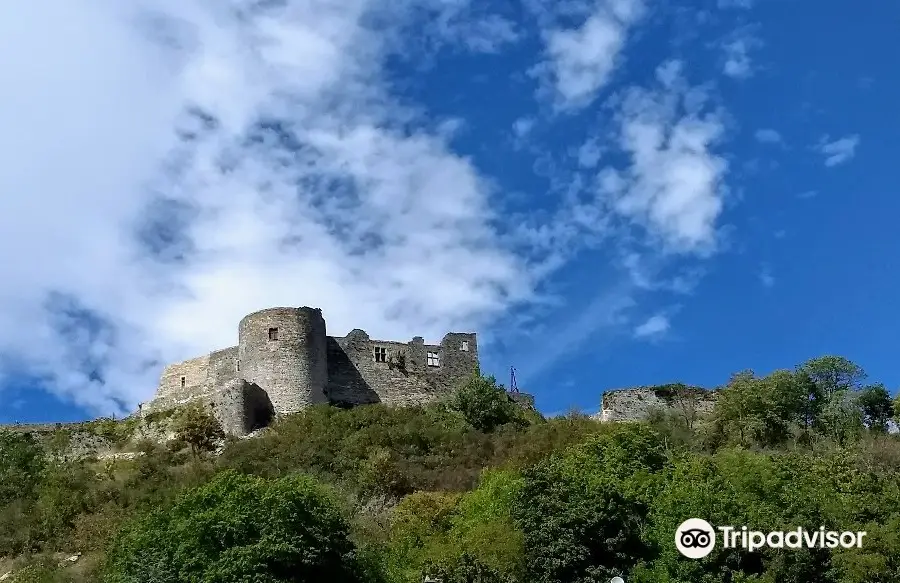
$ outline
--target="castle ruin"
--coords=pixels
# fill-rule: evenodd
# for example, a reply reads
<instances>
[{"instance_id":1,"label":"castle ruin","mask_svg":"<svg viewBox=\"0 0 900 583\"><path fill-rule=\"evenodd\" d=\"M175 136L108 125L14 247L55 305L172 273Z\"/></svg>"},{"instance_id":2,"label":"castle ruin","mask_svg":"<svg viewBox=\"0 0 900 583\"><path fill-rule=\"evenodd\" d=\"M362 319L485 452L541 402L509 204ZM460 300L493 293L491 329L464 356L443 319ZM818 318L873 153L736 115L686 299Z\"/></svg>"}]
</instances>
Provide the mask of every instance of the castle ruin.
<instances>
[{"instance_id":1,"label":"castle ruin","mask_svg":"<svg viewBox=\"0 0 900 583\"><path fill-rule=\"evenodd\" d=\"M364 330L354 329L343 337L328 336L321 309L280 307L261 310L245 316L238 325L238 345L165 367L154 399L139 408L142 416L198 401L208 403L228 434L242 436L269 424L275 416L295 413L313 404L328 403L342 407L379 403L395 406L424 404L449 394L465 381L478 366L477 342L475 333L447 333L438 345L426 344L421 336L405 342L372 340Z\"/></svg>"},{"instance_id":2,"label":"castle ruin","mask_svg":"<svg viewBox=\"0 0 900 583\"><path fill-rule=\"evenodd\" d=\"M655 412L667 412L682 418L690 427L697 419L711 414L720 393L699 387L674 383L672 384L607 390L603 393L600 411L593 417L603 422L622 422L645 421Z\"/></svg>"}]
</instances>

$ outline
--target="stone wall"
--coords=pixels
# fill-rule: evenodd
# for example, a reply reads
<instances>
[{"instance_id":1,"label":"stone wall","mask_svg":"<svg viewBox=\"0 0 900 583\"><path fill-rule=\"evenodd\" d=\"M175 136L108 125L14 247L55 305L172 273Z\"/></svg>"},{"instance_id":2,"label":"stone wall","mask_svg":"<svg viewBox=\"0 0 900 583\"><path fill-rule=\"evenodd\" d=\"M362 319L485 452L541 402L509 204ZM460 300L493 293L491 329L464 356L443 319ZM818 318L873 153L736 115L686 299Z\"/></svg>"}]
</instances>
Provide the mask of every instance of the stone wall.
<instances>
[{"instance_id":1,"label":"stone wall","mask_svg":"<svg viewBox=\"0 0 900 583\"><path fill-rule=\"evenodd\" d=\"M209 369L210 355L205 355L200 357L191 359L183 362L169 365L165 367L160 380L158 395L178 399L187 398L203 390L207 383Z\"/></svg>"},{"instance_id":2,"label":"stone wall","mask_svg":"<svg viewBox=\"0 0 900 583\"><path fill-rule=\"evenodd\" d=\"M477 347L474 334L446 334L440 345L427 345L420 336L407 343L371 339L366 332L356 329L343 338L328 337L328 382L326 391L329 401L337 405L346 406L381 402L391 406L415 405L430 402L453 391L471 375L477 364ZM375 348L384 349L385 361L380 363L375 357ZM429 366L428 353L437 354L437 366ZM461 350L464 341L468 350Z\"/></svg>"},{"instance_id":3,"label":"stone wall","mask_svg":"<svg viewBox=\"0 0 900 583\"><path fill-rule=\"evenodd\" d=\"M209 355L207 379L207 384L213 386L220 386L240 377L238 372L239 348L237 346L213 352Z\"/></svg>"},{"instance_id":4,"label":"stone wall","mask_svg":"<svg viewBox=\"0 0 900 583\"><path fill-rule=\"evenodd\" d=\"M700 387L681 385L663 385L659 386L639 387L626 389L608 390L603 393L600 413L596 416L602 421L636 421L645 420L653 410L666 410L674 412L684 417L691 423L700 417L711 412L718 394Z\"/></svg>"}]
</instances>

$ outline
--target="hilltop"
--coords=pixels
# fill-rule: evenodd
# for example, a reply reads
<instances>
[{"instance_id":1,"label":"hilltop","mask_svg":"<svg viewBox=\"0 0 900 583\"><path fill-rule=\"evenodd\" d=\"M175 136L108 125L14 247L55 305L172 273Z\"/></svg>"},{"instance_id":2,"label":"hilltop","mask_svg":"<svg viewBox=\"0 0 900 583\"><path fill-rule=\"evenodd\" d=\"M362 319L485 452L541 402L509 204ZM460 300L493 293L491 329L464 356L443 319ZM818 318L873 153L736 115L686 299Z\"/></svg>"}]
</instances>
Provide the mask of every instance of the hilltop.
<instances>
[{"instance_id":1,"label":"hilltop","mask_svg":"<svg viewBox=\"0 0 900 583\"><path fill-rule=\"evenodd\" d=\"M102 420L71 426L0 432L0 577L6 582L102 582L201 581L228 583L241 580L420 583L426 574L444 583L593 582L619 575L630 581L821 581L827 583L887 582L900 580L900 440L887 432L895 408L885 387L866 383L863 369L841 357L824 357L763 376L741 371L716 390L712 406L688 416L678 400L709 395L683 384L635 388L630 397L651 394L670 407L647 407L644 418L611 423L577 413L548 419L519 404L493 379L476 375L446 400L402 408L375 404L346 409L320 404L283 417L247 439L224 435L214 416L200 407L187 407L153 419ZM850 549L716 549L703 561L681 559L672 543L675 527L687 517L702 517L714 524L745 524L760 530L800 527L866 531L866 545ZM103 444L104 453L72 450L74 443Z\"/></svg>"}]
</instances>

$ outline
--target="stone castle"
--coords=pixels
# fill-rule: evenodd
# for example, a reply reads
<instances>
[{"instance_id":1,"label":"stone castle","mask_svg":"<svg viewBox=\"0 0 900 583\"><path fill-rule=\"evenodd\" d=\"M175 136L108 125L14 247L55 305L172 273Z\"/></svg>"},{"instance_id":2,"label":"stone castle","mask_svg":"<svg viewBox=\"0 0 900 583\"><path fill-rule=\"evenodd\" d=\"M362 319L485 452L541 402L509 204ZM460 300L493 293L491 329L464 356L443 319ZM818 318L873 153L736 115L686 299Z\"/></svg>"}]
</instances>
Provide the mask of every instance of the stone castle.
<instances>
[{"instance_id":1,"label":"stone castle","mask_svg":"<svg viewBox=\"0 0 900 583\"><path fill-rule=\"evenodd\" d=\"M209 403L227 434L241 436L268 425L275 416L294 413L314 404L327 403L342 407L380 402L392 406L423 404L448 395L466 380L479 365L475 333L447 333L438 345L426 344L421 336L405 342L371 339L364 330L354 329L343 337L328 336L321 309L280 307L261 310L245 316L238 325L238 345L165 367L154 400L141 405L139 415L144 416L195 401Z\"/></svg>"}]
</instances>

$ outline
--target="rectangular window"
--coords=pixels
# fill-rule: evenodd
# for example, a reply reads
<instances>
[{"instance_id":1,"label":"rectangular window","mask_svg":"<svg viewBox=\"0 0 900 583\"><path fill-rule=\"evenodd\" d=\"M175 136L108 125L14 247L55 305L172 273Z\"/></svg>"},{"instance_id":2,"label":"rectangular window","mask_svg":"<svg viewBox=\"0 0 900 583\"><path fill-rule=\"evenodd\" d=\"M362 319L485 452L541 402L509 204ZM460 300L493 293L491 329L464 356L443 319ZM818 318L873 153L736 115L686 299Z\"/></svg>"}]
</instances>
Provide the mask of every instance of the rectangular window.
<instances>
[{"instance_id":1,"label":"rectangular window","mask_svg":"<svg viewBox=\"0 0 900 583\"><path fill-rule=\"evenodd\" d=\"M374 362L387 362L387 353L385 347L374 347Z\"/></svg>"},{"instance_id":2,"label":"rectangular window","mask_svg":"<svg viewBox=\"0 0 900 583\"><path fill-rule=\"evenodd\" d=\"M427 352L427 365L430 367L439 367L439 356L437 352Z\"/></svg>"},{"instance_id":3,"label":"rectangular window","mask_svg":"<svg viewBox=\"0 0 900 583\"><path fill-rule=\"evenodd\" d=\"M459 348L463 351L468 351L469 349L469 345L468 341L465 340L461 342L461 347Z\"/></svg>"},{"instance_id":4,"label":"rectangular window","mask_svg":"<svg viewBox=\"0 0 900 583\"><path fill-rule=\"evenodd\" d=\"M268 333L268 337L270 341L273 341L278 340L278 328L269 328Z\"/></svg>"},{"instance_id":5,"label":"rectangular window","mask_svg":"<svg viewBox=\"0 0 900 583\"><path fill-rule=\"evenodd\" d=\"M184 388L186 384L186 377L182 376L181 379L181 387Z\"/></svg>"},{"instance_id":6,"label":"rectangular window","mask_svg":"<svg viewBox=\"0 0 900 583\"><path fill-rule=\"evenodd\" d=\"M236 363L236 371L239 372L240 372L240 361L239 359Z\"/></svg>"}]
</instances>

